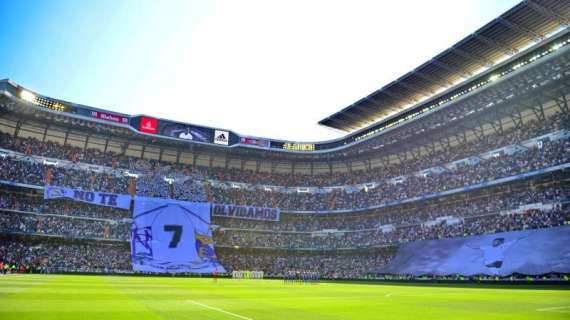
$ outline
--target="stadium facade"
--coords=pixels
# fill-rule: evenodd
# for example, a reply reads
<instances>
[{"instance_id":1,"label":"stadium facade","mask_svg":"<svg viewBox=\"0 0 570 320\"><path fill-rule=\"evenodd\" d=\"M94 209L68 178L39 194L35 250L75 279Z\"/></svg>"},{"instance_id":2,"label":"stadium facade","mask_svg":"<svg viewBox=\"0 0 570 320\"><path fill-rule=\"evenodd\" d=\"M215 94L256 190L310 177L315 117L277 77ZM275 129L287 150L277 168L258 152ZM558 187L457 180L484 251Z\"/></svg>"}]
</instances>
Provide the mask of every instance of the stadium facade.
<instances>
[{"instance_id":1,"label":"stadium facade","mask_svg":"<svg viewBox=\"0 0 570 320\"><path fill-rule=\"evenodd\" d=\"M398 273L399 248L408 242L403 251L429 240L461 239L470 244L484 234L509 234L488 240L494 244L484 252L483 263L491 274L506 276L516 273L539 275L570 272L567 261L543 268L499 269L510 263L502 252L513 244L509 232L549 228L562 242L569 233L570 151L570 3L561 0L525 1L409 73L318 123L348 132L346 136L332 141L304 142L245 136L227 129L208 127L144 115L129 115L47 97L7 80L0 81L0 211L0 259L28 268L57 271L132 272L130 248L132 215L126 210L99 207L67 200L44 200L44 190L50 185L84 190L217 204L212 220L217 256L226 270L259 270L270 276L282 276L290 270L312 270L332 278L358 278L377 273ZM439 273L436 269L405 272L416 275ZM449 265L441 274L455 273Z\"/></svg>"}]
</instances>

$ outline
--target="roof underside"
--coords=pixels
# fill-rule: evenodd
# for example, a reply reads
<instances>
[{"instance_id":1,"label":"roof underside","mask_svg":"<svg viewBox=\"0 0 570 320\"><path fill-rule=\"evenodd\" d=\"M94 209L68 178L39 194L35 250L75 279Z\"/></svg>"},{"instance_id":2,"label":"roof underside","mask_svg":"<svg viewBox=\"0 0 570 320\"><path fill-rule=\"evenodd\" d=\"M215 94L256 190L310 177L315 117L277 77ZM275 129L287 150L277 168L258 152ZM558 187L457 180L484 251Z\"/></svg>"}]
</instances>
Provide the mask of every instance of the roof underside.
<instances>
[{"instance_id":1,"label":"roof underside","mask_svg":"<svg viewBox=\"0 0 570 320\"><path fill-rule=\"evenodd\" d=\"M490 68L526 48L545 39L547 35L570 25L570 0L533 0L522 2L453 46L417 68L353 104L319 122L319 124L348 132L352 132L383 120L402 111L409 109L416 104L452 87L457 84L472 77L483 70Z\"/></svg>"}]
</instances>

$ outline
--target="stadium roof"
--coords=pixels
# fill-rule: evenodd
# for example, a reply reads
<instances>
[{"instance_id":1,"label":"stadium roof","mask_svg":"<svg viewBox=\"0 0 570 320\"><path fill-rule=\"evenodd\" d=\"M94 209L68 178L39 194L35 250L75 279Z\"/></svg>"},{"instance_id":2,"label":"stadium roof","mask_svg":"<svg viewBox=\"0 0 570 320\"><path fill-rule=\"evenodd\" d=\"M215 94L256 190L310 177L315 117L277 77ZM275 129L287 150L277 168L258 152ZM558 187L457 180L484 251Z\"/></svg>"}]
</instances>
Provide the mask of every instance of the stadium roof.
<instances>
[{"instance_id":1,"label":"stadium roof","mask_svg":"<svg viewBox=\"0 0 570 320\"><path fill-rule=\"evenodd\" d=\"M378 90L336 113L320 121L319 124L348 132L352 132L369 126L423 102L452 87L492 67L561 29L570 26L570 0L528 0L522 2L451 47L420 66Z\"/></svg>"}]
</instances>

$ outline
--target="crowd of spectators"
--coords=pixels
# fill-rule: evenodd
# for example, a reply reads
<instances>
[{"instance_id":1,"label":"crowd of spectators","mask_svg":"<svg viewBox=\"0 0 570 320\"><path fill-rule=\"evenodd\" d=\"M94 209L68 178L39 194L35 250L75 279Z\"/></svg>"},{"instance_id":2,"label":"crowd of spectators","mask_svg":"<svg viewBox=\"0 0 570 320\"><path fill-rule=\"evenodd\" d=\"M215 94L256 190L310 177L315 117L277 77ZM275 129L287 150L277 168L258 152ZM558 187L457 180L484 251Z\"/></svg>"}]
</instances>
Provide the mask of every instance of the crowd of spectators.
<instances>
[{"instance_id":1,"label":"crowd of spectators","mask_svg":"<svg viewBox=\"0 0 570 320\"><path fill-rule=\"evenodd\" d=\"M408 159L404 161L374 168L370 170L361 170L341 173L306 175L301 174L256 172L250 170L217 168L203 169L204 175L211 179L222 181L244 182L252 184L257 184L292 187L317 187L341 185L352 185L388 179L404 175L469 157L481 153L524 141L559 129L570 128L570 114L557 113L546 121L531 120L524 124L524 129L518 129L514 127L506 129L501 133L496 133L483 136L482 140L476 139L441 150L435 155L424 155L416 159Z\"/></svg>"},{"instance_id":2,"label":"crowd of spectators","mask_svg":"<svg viewBox=\"0 0 570 320\"><path fill-rule=\"evenodd\" d=\"M541 94L542 88L559 82L570 75L570 60L565 56L560 56L544 63L538 68L527 70L521 74L510 77L508 81L493 84L492 88L483 91L479 94L473 94L469 96L465 96L459 101L439 112L434 112L423 116L419 121L409 122L405 125L386 133L377 139L371 139L364 142L357 148L350 149L345 152L346 156L366 154L368 152L377 152L381 146L384 150L392 145L398 145L429 135L434 132L441 131L454 126L466 118L475 117L490 110L508 106L510 104L519 104L521 100L530 99L529 103L535 103L534 97ZM565 114L566 120L566 129L568 122L568 114ZM533 134L527 137L537 136ZM434 159L439 158L435 155Z\"/></svg>"},{"instance_id":3,"label":"crowd of spectators","mask_svg":"<svg viewBox=\"0 0 570 320\"><path fill-rule=\"evenodd\" d=\"M130 223L118 223L110 221L95 220L61 216L53 216L42 214L25 214L13 212L0 212L0 233L9 234L25 234L44 235L75 238L92 239L103 239L127 241L130 236Z\"/></svg>"},{"instance_id":4,"label":"crowd of spectators","mask_svg":"<svg viewBox=\"0 0 570 320\"><path fill-rule=\"evenodd\" d=\"M91 171L58 167L31 161L17 160L10 157L0 158L0 180L4 180L33 185L42 185L46 184L62 186L87 190L94 190L106 192L123 193L127 193L128 183L128 177Z\"/></svg>"},{"instance_id":5,"label":"crowd of spectators","mask_svg":"<svg viewBox=\"0 0 570 320\"><path fill-rule=\"evenodd\" d=\"M142 159L94 149L83 150L77 147L65 146L55 142L45 142L32 138L16 138L5 133L0 133L0 147L32 155L38 155L78 162L82 162L139 171L149 175L147 179L142 180L140 190L149 194L166 196L169 191L153 187L155 182L162 183L161 178L184 175L189 177L174 180L186 179L199 180L206 179L231 182L241 182L256 185L269 185L291 187L317 187L360 184L369 182L386 180L444 164L508 145L516 143L560 129L570 129L570 114L562 113L556 113L545 121L529 120L520 128L513 127L475 139L442 149L436 154L424 155L415 159L410 158L400 162L380 166L373 169L310 175L273 172L256 172L246 169L211 167L213 168L196 167ZM186 193L185 197L188 197L188 191L181 190L176 192Z\"/></svg>"},{"instance_id":6,"label":"crowd of spectators","mask_svg":"<svg viewBox=\"0 0 570 320\"><path fill-rule=\"evenodd\" d=\"M570 219L570 210L559 208L549 211L529 210L523 214L491 215L468 218L459 223L453 224L442 223L432 226L417 225L398 228L392 232L370 231L353 232L319 237L303 234L248 232L231 233L226 231L215 235L218 249L218 257L229 273L234 270L259 270L271 277L282 277L285 272L293 270L310 270L318 272L324 278L361 278L376 268L387 263L393 255L394 249L391 245L412 241L447 238L526 229L550 227L567 223ZM130 270L130 258L128 246L92 242L78 243L57 242L56 240L38 240L33 244L22 241L10 241L3 239L0 245L0 261L18 266L14 269L41 272L124 272ZM345 248L368 250L373 246L380 247L374 251L314 251ZM0 228L16 221L5 221L0 214ZM301 251L289 251L281 249L301 249ZM41 230L54 231L51 227ZM24 219L17 222L30 223ZM91 230L86 234L95 235Z\"/></svg>"},{"instance_id":7,"label":"crowd of spectators","mask_svg":"<svg viewBox=\"0 0 570 320\"><path fill-rule=\"evenodd\" d=\"M55 199L47 201L43 200L42 195L22 193L12 192L8 192L3 189L0 193L0 209L5 209L35 213L39 213L79 217L83 217L114 220L120 221L120 220L132 217L131 211L127 210L101 206L96 206L79 202L74 202L62 199Z\"/></svg>"},{"instance_id":8,"label":"crowd of spectators","mask_svg":"<svg viewBox=\"0 0 570 320\"><path fill-rule=\"evenodd\" d=\"M560 129L570 129L570 113L556 113L544 121L526 120L523 124L444 148L437 153L399 161L368 170L310 175L222 168L202 168L143 159L95 149L87 149L31 138L21 138L0 132L0 147L32 156L36 155L130 170L139 174L133 193L131 186L132 178L122 175L67 168L7 157L0 157L0 180L36 185L50 184L91 190L193 201L281 208L285 211L280 222L263 222L213 217L213 222L219 226L214 235L220 261L229 270L260 270L271 276L280 277L289 270L314 270L328 278L357 278L390 261L395 246L405 242L468 236L499 232L560 226L570 222L570 210L567 205L569 192L568 186L552 186L518 192L489 193L484 196L450 201L437 201L383 208L357 215L324 215L298 214L286 211L317 211L364 208L409 198L463 187L569 162L570 141L546 141L537 146L511 155L501 154L450 170L424 175L414 173L535 137ZM0 191L0 209L9 209L0 211L0 234L32 236L35 240L0 238L0 262L37 271L123 272L131 269L128 241L130 230L130 211L99 207L62 200L44 201L41 197ZM470 113L472 107L458 107L447 112L431 115L424 120L349 148L343 156L373 151L380 145L399 143L419 134L425 135ZM361 184L375 181L376 187L358 191L341 189L330 192L282 192L258 187L264 185L288 187L317 187ZM534 203L555 203L554 208L536 209L514 212L519 206ZM211 180L218 182L242 182L250 185L245 187L221 186ZM561 63L551 65L551 75L542 75L543 79L550 79L560 71ZM485 109L491 101L481 100L477 112ZM435 219L446 216L454 218L432 223ZM339 229L336 231L318 232L324 229ZM531 90L528 85L519 90ZM93 239L118 241L92 241Z\"/></svg>"},{"instance_id":9,"label":"crowd of spectators","mask_svg":"<svg viewBox=\"0 0 570 320\"><path fill-rule=\"evenodd\" d=\"M279 208L291 211L317 211L365 208L390 202L490 181L497 179L570 162L570 141L565 140L543 142L540 147L535 147L512 155L500 154L472 165L464 165L456 169L428 175L409 175L397 182L390 180L379 181L375 188L352 191L342 189L323 193L291 192L279 192L260 189L237 188L208 185L207 190L196 174L187 175L183 173L174 176L170 173L156 172L140 177L136 183L138 195L166 197L192 201L209 201L217 203ZM128 193L128 177L111 174L61 168L27 161L15 160L7 157L0 160L0 179L29 184L41 185L45 183L69 187L118 193ZM165 176L169 178L171 182L164 180Z\"/></svg>"},{"instance_id":10,"label":"crowd of spectators","mask_svg":"<svg viewBox=\"0 0 570 320\"><path fill-rule=\"evenodd\" d=\"M570 221L570 212L568 205L570 186L563 184L556 186L535 184L532 190L523 185L508 192L498 188L472 198L451 197L445 201L437 200L404 206L375 210L365 214L350 215L344 214L327 215L283 214L280 222L266 222L214 217L213 224L217 225L214 238L218 247L227 248L318 249L327 250L365 248L400 244L405 242L430 239L438 239L524 229L542 228L562 225ZM0 212L0 233L44 235L68 238L103 239L125 241L129 239L130 222L128 210L108 208L64 200L42 200L41 195L12 192L0 192L0 209L16 210ZM536 209L520 213L521 208L530 204L545 204L547 209L541 210ZM389 224L390 230L382 229ZM436 222L442 216L445 220Z\"/></svg>"},{"instance_id":11,"label":"crowd of spectators","mask_svg":"<svg viewBox=\"0 0 570 320\"><path fill-rule=\"evenodd\" d=\"M331 252L326 254L320 253L289 253L241 249L232 251L228 250L218 249L218 256L221 263L230 274L233 270L249 270L264 271L265 276L283 278L288 271L293 271L306 270L318 273L321 277L331 279L353 279L365 277L367 273L371 272L377 268L388 263L395 252L388 249L371 251L363 253L347 253Z\"/></svg>"},{"instance_id":12,"label":"crowd of spectators","mask_svg":"<svg viewBox=\"0 0 570 320\"><path fill-rule=\"evenodd\" d=\"M570 141L564 140L543 143L541 148L537 147L511 155L504 154L481 161L474 165L464 165L454 170L445 171L439 174L421 175L410 175L398 182L383 180L374 188L351 192L344 190L337 190L325 193L317 193L297 192L289 193L270 191L262 189L251 190L244 188L212 188L213 202L218 203L227 203L243 205L253 205L263 207L274 207L292 211L322 211L340 209L350 209L365 208L390 202L468 186L539 169L570 162L570 155L567 151L570 147Z\"/></svg>"},{"instance_id":13,"label":"crowd of spectators","mask_svg":"<svg viewBox=\"0 0 570 320\"><path fill-rule=\"evenodd\" d=\"M350 249L387 246L413 241L442 239L508 231L553 227L567 224L570 219L570 208L555 207L555 209L542 211L535 209L528 210L523 213L501 214L500 213L469 217L450 223L446 220L432 225L421 224L396 227L394 230L385 232L381 229L371 230L363 230L356 232L337 232L316 234L312 233L280 233L248 230L223 230L215 233L215 239L218 247L278 248L283 249L320 249L324 250L339 249Z\"/></svg>"},{"instance_id":14,"label":"crowd of spectators","mask_svg":"<svg viewBox=\"0 0 570 320\"><path fill-rule=\"evenodd\" d=\"M280 222L266 221L256 221L212 216L213 223L225 228L301 232L319 231L325 229L352 230L363 230L376 229L380 226L387 225L402 226L418 224L434 220L439 217L450 216L461 218L486 214L498 213L505 211L514 210L524 205L540 203L564 203L570 201L570 185L564 185L556 187L550 186L535 186L533 191L525 185L510 192L499 187L491 189L484 193L475 197L457 197L447 198L443 201L439 199L431 201L413 202L407 205L382 208L358 214L353 213L325 214L281 214Z\"/></svg>"},{"instance_id":15,"label":"crowd of spectators","mask_svg":"<svg viewBox=\"0 0 570 320\"><path fill-rule=\"evenodd\" d=\"M156 169L146 174L139 177L136 182L136 190L138 195L142 195L150 197L171 198L181 200L199 202L204 202L208 201L205 189L203 183L204 179L199 172L194 172L187 170L180 171L174 170L169 164Z\"/></svg>"},{"instance_id":16,"label":"crowd of spectators","mask_svg":"<svg viewBox=\"0 0 570 320\"><path fill-rule=\"evenodd\" d=\"M107 273L128 273L132 272L129 246L120 244L82 243L71 242L49 239L40 240L8 239L3 238L0 242L0 262L14 272L52 273L56 272ZM218 255L221 263L225 266L227 273L237 270L253 270L264 271L265 276L282 278L285 272L293 270L309 270L318 272L321 277L333 279L350 279L361 278L378 267L387 263L394 254L394 250L377 250L368 252L352 253L338 253L318 254L288 253L267 251L263 252L247 250L232 251L220 249Z\"/></svg>"},{"instance_id":17,"label":"crowd of spectators","mask_svg":"<svg viewBox=\"0 0 570 320\"><path fill-rule=\"evenodd\" d=\"M76 147L64 146L51 142L42 142L31 138L23 139L0 133L0 146L22 152L105 165L144 168L145 173L136 180L136 194L144 196L173 198L182 200L279 208L290 211L318 211L365 208L390 202L471 185L568 162L570 142L562 140L541 143L541 147L535 147L513 155L500 154L473 165L463 165L455 169L427 175L411 175L417 170L461 158L496 147L516 142L557 129L570 127L570 114L559 113L544 121L529 121L521 128L506 129L503 133L487 136L480 140L454 146L439 153L439 157L430 157L419 160L407 160L400 163L367 171L310 176L273 173L256 173L247 170L225 169L216 168L192 170L186 167L143 160L89 149L84 151ZM0 159L0 179L36 185L49 184L69 187L126 194L129 190L129 178L123 175L57 167L30 161L18 161L7 157ZM253 186L237 188L203 183L205 177L222 181L245 181L253 184L304 185L314 186L376 181L376 187L357 190L339 189L328 192L282 192ZM399 181L389 180L395 177L402 177Z\"/></svg>"},{"instance_id":18,"label":"crowd of spectators","mask_svg":"<svg viewBox=\"0 0 570 320\"><path fill-rule=\"evenodd\" d=\"M47 239L31 241L32 240L0 238L0 260L6 268L8 264L10 269L20 272L35 272L39 273L66 272L118 273L128 272L132 271L129 247L123 244L77 243Z\"/></svg>"},{"instance_id":19,"label":"crowd of spectators","mask_svg":"<svg viewBox=\"0 0 570 320\"><path fill-rule=\"evenodd\" d=\"M224 229L281 231L292 232L313 232L325 229L333 229L350 231L365 230L375 230L382 226L390 225L395 226L404 226L420 224L445 216L451 216L461 218L512 211L522 206L530 204L554 204L567 203L570 198L570 186L565 184L555 186L535 184L531 190L528 184L523 184L512 190L505 187L496 187L466 198L460 195L443 199L430 200L372 210L356 214L341 213L337 214L308 214L282 213L279 221L259 221L213 216L212 223ZM132 214L129 210L94 205L63 199L44 200L42 194L11 190L2 190L0 194L0 209L37 214L56 215L74 218L86 218L90 221L96 219L117 224L129 222Z\"/></svg>"},{"instance_id":20,"label":"crowd of spectators","mask_svg":"<svg viewBox=\"0 0 570 320\"><path fill-rule=\"evenodd\" d=\"M40 155L45 157L78 162L83 162L97 165L130 169L136 166L137 158L121 155L110 151L106 152L96 149L89 148L85 149L69 145L62 145L59 143L51 141L41 141L31 137L25 138L15 137L5 133L0 133L0 147L6 149L15 151L29 155Z\"/></svg>"}]
</instances>

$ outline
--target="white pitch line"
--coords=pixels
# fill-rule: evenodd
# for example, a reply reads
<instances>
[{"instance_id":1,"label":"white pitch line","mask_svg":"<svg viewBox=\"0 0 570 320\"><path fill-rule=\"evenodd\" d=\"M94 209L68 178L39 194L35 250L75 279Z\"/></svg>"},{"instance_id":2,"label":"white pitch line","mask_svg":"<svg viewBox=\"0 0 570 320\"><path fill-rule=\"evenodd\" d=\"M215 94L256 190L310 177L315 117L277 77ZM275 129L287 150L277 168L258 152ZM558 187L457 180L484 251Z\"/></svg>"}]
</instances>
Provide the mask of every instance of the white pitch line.
<instances>
[{"instance_id":1,"label":"white pitch line","mask_svg":"<svg viewBox=\"0 0 570 320\"><path fill-rule=\"evenodd\" d=\"M187 300L190 302L196 305L198 305L204 308L205 308L216 311L233 316L241 319L248 320L255 320L251 318L250 318L237 314L218 308L207 305L193 300Z\"/></svg>"},{"instance_id":2,"label":"white pitch line","mask_svg":"<svg viewBox=\"0 0 570 320\"><path fill-rule=\"evenodd\" d=\"M420 293L416 294L410 293L396 293L392 292L384 295L384 297L389 298L393 296L398 297L423 297L430 296L441 295L443 294L431 293Z\"/></svg>"},{"instance_id":3,"label":"white pitch line","mask_svg":"<svg viewBox=\"0 0 570 320\"><path fill-rule=\"evenodd\" d=\"M557 307L553 307L536 309L536 311L543 312L557 312L566 313L570 313L570 310L566 311L560 310L561 309L570 309L570 306L561 306Z\"/></svg>"}]
</instances>

